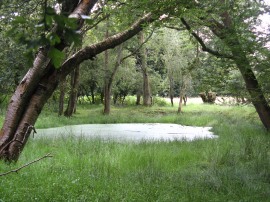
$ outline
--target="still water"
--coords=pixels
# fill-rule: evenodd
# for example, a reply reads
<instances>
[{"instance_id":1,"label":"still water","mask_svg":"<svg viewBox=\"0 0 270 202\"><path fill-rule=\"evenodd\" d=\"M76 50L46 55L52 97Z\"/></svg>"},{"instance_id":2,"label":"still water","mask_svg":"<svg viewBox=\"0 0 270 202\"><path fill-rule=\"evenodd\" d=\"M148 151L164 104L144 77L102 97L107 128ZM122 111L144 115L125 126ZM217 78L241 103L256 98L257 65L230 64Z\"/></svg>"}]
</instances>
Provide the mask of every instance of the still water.
<instances>
[{"instance_id":1,"label":"still water","mask_svg":"<svg viewBox=\"0 0 270 202\"><path fill-rule=\"evenodd\" d=\"M134 123L130 124L92 124L76 125L60 127L45 129L38 129L36 137L44 137L53 138L61 136L82 136L92 138L100 138L105 140L126 141L167 141L180 140L191 141L197 139L216 138L218 137L211 132L211 127L202 127L184 126L176 124L165 124L161 123L145 124L141 124Z\"/></svg>"}]
</instances>

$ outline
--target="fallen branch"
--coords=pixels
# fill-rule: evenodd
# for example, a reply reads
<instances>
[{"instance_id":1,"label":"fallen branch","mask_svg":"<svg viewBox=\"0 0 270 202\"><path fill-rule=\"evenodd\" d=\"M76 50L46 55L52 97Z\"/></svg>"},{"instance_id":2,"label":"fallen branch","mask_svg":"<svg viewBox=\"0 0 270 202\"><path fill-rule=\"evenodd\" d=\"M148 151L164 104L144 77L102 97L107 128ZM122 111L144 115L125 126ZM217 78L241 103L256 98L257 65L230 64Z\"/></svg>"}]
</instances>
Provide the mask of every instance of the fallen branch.
<instances>
[{"instance_id":1,"label":"fallen branch","mask_svg":"<svg viewBox=\"0 0 270 202\"><path fill-rule=\"evenodd\" d=\"M3 176L7 175L11 173L15 173L14 172L18 173L18 171L28 166L41 160L49 157L54 157L49 153L44 156L40 158L26 164L16 169L3 173L0 174L0 177Z\"/></svg>"}]
</instances>

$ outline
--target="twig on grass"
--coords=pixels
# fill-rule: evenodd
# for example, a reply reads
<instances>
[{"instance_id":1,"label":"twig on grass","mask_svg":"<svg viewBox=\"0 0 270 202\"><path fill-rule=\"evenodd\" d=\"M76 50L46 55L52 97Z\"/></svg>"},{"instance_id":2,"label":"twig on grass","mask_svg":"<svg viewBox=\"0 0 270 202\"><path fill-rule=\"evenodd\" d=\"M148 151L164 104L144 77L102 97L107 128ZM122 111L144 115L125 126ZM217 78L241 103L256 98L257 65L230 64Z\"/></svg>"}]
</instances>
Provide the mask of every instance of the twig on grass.
<instances>
[{"instance_id":1,"label":"twig on grass","mask_svg":"<svg viewBox=\"0 0 270 202\"><path fill-rule=\"evenodd\" d=\"M44 156L39 158L24 165L16 169L12 170L9 171L4 173L0 173L0 177L3 176L7 175L11 173L15 173L14 172L18 173L18 171L28 166L41 160L49 157L54 157L49 153L45 155Z\"/></svg>"}]
</instances>

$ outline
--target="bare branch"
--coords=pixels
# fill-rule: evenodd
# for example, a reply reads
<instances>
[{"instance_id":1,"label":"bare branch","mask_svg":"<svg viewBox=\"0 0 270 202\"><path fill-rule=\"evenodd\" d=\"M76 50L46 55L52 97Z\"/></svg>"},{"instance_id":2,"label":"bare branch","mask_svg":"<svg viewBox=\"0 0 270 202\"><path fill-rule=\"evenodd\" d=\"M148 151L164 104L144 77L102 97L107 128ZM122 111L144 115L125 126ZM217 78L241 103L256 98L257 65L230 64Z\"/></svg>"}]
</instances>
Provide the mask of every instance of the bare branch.
<instances>
[{"instance_id":1,"label":"bare branch","mask_svg":"<svg viewBox=\"0 0 270 202\"><path fill-rule=\"evenodd\" d=\"M185 20L184 18L181 18L181 21L185 26L188 31L190 31L191 35L199 42L202 48L202 50L216 56L216 57L223 58L233 59L233 56L225 54L223 54L206 46L206 45L203 40L198 34L193 31L192 30L190 26Z\"/></svg>"},{"instance_id":2,"label":"bare branch","mask_svg":"<svg viewBox=\"0 0 270 202\"><path fill-rule=\"evenodd\" d=\"M144 42L139 45L133 52L132 50L132 53L126 56L121 59L121 63L126 59L137 53L145 43L147 43L152 36L154 32L155 29L153 29L149 36L144 40Z\"/></svg>"},{"instance_id":3,"label":"bare branch","mask_svg":"<svg viewBox=\"0 0 270 202\"><path fill-rule=\"evenodd\" d=\"M186 29L182 27L178 27L166 25L165 27L169 29L173 29L178 31L182 31L186 30Z\"/></svg>"},{"instance_id":4,"label":"bare branch","mask_svg":"<svg viewBox=\"0 0 270 202\"><path fill-rule=\"evenodd\" d=\"M3 173L0 174L0 177L3 176L10 174L15 172L18 173L18 171L26 167L27 167L32 164L42 160L42 159L54 157L49 153L47 154L42 157L28 163L16 169Z\"/></svg>"}]
</instances>

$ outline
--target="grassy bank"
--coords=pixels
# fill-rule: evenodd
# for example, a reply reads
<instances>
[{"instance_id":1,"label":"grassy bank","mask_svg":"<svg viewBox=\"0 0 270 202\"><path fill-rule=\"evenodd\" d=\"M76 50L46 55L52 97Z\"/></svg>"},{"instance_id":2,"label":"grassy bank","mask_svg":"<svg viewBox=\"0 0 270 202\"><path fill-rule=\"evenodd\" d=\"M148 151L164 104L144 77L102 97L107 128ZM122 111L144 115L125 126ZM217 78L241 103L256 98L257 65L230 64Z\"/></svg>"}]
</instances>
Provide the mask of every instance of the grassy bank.
<instances>
[{"instance_id":1,"label":"grassy bank","mask_svg":"<svg viewBox=\"0 0 270 202\"><path fill-rule=\"evenodd\" d=\"M265 131L258 119L254 109L249 107L230 107L210 105L190 105L184 108L184 114L176 115L176 108L166 107L153 107L149 108L137 107L114 107L110 116L101 115L102 107L94 107L82 106L78 109L78 113L71 119L56 116L50 112L43 112L37 124L37 128L57 126L68 124L95 123L108 123L153 122L176 123L185 125L212 126L214 132L220 138L209 140L199 140L191 142L161 142L149 143L145 142L137 144L112 142L97 140L89 140L82 137L77 139L71 136L67 138L60 137L56 139L31 139L23 152L19 161L16 165L7 165L0 162L0 173L13 169L47 153L51 153L54 157L49 159L45 159L22 170L17 174L11 174L0 178L0 201L150 201L269 201L270 195L270 154L269 150L270 136Z\"/></svg>"}]
</instances>

